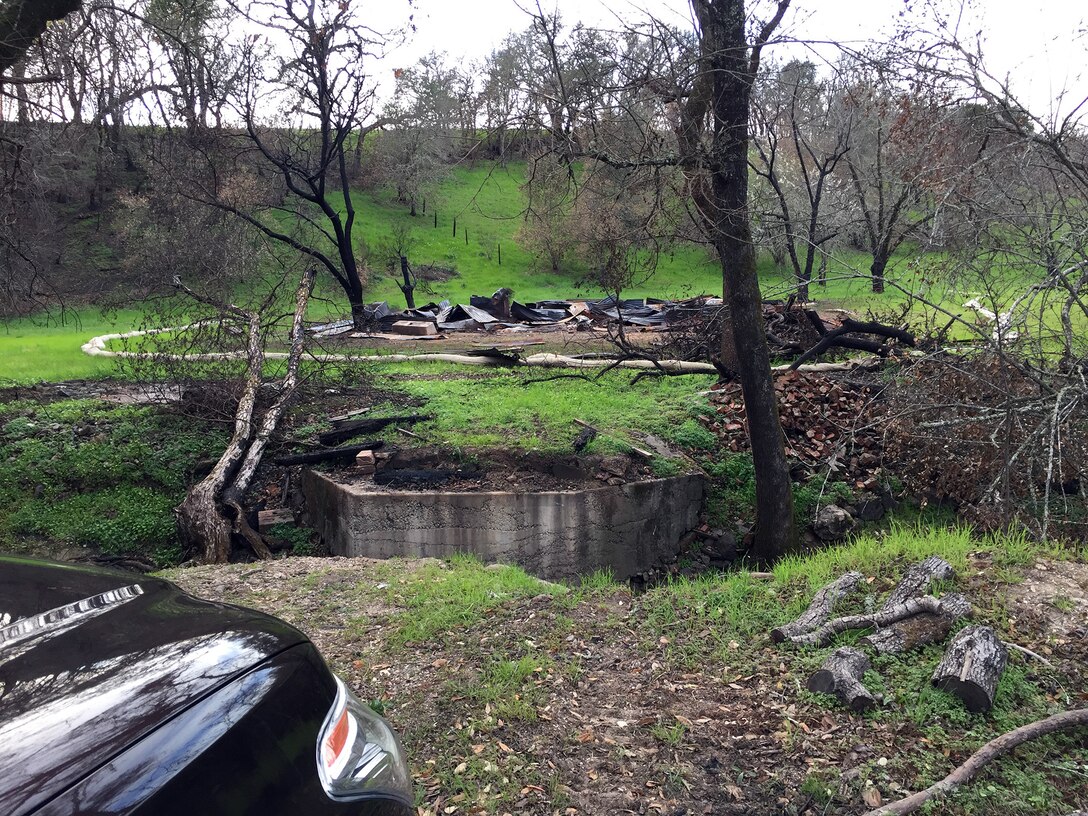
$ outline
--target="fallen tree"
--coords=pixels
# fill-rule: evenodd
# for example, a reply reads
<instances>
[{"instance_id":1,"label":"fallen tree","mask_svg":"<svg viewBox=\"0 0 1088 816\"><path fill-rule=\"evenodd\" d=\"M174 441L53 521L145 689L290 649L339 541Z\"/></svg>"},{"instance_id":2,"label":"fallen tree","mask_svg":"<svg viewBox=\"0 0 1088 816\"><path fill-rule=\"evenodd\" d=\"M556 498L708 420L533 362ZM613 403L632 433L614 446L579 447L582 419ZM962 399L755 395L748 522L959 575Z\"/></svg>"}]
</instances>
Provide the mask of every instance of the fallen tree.
<instances>
[{"instance_id":1,"label":"fallen tree","mask_svg":"<svg viewBox=\"0 0 1088 816\"><path fill-rule=\"evenodd\" d=\"M302 276L296 291L294 312L289 337L290 351L286 353L287 364L272 404L257 418L257 400L264 378L264 365L271 355L265 352L262 319L272 304L266 301L257 309L247 310L231 304L214 301L179 284L182 290L199 301L219 309L223 319L245 325L245 373L235 411L232 436L225 450L209 474L190 489L184 500L174 509L180 540L185 549L198 554L207 562L220 563L229 561L233 535L241 536L259 558L269 558L271 553L261 536L249 524L242 504L271 436L296 392L305 342L303 319L315 279L315 272L311 267Z\"/></svg>"}]
</instances>

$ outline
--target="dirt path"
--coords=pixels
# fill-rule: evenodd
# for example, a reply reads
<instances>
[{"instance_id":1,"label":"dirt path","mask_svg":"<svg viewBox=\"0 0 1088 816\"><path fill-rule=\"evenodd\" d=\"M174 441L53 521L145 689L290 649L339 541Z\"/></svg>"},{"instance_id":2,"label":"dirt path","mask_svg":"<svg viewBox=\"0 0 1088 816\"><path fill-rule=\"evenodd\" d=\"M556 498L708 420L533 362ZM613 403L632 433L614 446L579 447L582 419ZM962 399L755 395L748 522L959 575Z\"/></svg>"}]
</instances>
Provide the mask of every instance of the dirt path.
<instances>
[{"instance_id":1,"label":"dirt path","mask_svg":"<svg viewBox=\"0 0 1088 816\"><path fill-rule=\"evenodd\" d=\"M397 589L445 567L431 562L299 558L269 563L176 570L170 577L196 595L251 606L282 616L309 634L329 661L365 700L377 700L404 738L423 797L419 814L563 814L855 814L868 809L863 796L880 790L886 801L915 786L920 775L946 771L979 737L970 733L942 748L921 715L856 717L800 690L811 659L763 644L726 643L736 650L736 661L699 663L684 658L693 636L645 626L648 600L618 588L585 593L526 592L523 597L496 600L481 616L416 645L394 646L392 642L407 613ZM1016 631L1024 644L1047 652L1076 683L1084 664L1088 605L1059 603L1066 616L1059 631L1029 619L1020 588L1011 595L1011 609L1022 609ZM1041 565L1040 574L1058 573L1084 587L1088 572L1084 565ZM1088 804L1088 785L1062 792L1069 805ZM941 813L1033 812L956 806ZM1051 591L1036 583L1032 592L1036 600ZM1070 588L1063 582L1052 590L1063 598ZM983 591L982 578L973 578L972 592ZM695 640L718 636L710 630L693 635Z\"/></svg>"}]
</instances>

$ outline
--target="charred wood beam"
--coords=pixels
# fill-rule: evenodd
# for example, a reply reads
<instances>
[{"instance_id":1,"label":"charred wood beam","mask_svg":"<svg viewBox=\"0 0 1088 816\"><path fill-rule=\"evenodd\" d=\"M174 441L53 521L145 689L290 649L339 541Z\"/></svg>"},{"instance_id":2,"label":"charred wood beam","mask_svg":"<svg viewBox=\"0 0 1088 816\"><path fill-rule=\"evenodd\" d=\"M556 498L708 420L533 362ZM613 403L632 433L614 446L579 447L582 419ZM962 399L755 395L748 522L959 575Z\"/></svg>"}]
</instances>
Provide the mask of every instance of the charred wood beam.
<instances>
[{"instance_id":1,"label":"charred wood beam","mask_svg":"<svg viewBox=\"0 0 1088 816\"><path fill-rule=\"evenodd\" d=\"M363 419L340 423L335 429L318 434L318 439L322 445L337 445L350 439L365 434L374 433L392 424L410 424L431 419L428 415L408 415Z\"/></svg>"},{"instance_id":2,"label":"charred wood beam","mask_svg":"<svg viewBox=\"0 0 1088 816\"><path fill-rule=\"evenodd\" d=\"M307 453L282 456L275 459L275 464L282 466L288 466L314 464L326 461L352 459L360 452L366 450L377 450L383 448L385 443L379 439L359 444Z\"/></svg>"}]
</instances>

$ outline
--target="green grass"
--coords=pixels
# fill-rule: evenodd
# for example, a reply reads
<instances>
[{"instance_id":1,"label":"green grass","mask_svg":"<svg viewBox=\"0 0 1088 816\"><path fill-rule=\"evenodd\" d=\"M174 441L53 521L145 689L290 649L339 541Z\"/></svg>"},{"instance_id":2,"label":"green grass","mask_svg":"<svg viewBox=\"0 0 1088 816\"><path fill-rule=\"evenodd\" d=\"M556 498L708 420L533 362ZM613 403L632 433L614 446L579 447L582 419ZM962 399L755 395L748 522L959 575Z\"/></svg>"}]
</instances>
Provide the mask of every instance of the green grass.
<instances>
[{"instance_id":1,"label":"green grass","mask_svg":"<svg viewBox=\"0 0 1088 816\"><path fill-rule=\"evenodd\" d=\"M0 405L0 547L13 550L40 549L47 551L62 544L116 555L137 556L160 566L178 562L181 555L176 539L172 509L184 495L188 472L197 460L212 455L224 442L224 434L187 418L144 407L116 406L94 400L71 400L45 404L17 401Z\"/></svg>"},{"instance_id":2,"label":"green grass","mask_svg":"<svg viewBox=\"0 0 1088 816\"><path fill-rule=\"evenodd\" d=\"M508 601L545 594L561 594L564 588L542 582L515 567L485 568L472 556L457 556L446 565L428 564L409 574L399 582L388 587L386 594L389 601L407 608L407 613L397 618L394 631L388 638L393 645L421 643L471 625L483 618L488 611Z\"/></svg>"},{"instance_id":3,"label":"green grass","mask_svg":"<svg viewBox=\"0 0 1088 816\"><path fill-rule=\"evenodd\" d=\"M88 307L65 313L64 320L41 317L3 321L0 325L0 387L39 382L55 382L78 379L98 379L115 375L118 367L112 359L87 356L79 347L93 336L131 330L141 321L142 313L137 310L124 310L105 316L100 310Z\"/></svg>"},{"instance_id":4,"label":"green grass","mask_svg":"<svg viewBox=\"0 0 1088 816\"><path fill-rule=\"evenodd\" d=\"M435 417L432 421L413 427L430 442L456 448L497 447L570 452L570 446L579 429L572 420L580 419L596 426L602 433L587 450L591 452L627 451L624 440L629 431L642 431L673 439L690 414L690 406L698 400L691 393L710 384L712 377L697 377L645 379L633 384L631 373L615 372L594 380L564 379L526 384L526 376L500 373L477 380L398 380L387 383L424 402L420 410Z\"/></svg>"},{"instance_id":5,"label":"green grass","mask_svg":"<svg viewBox=\"0 0 1088 816\"><path fill-rule=\"evenodd\" d=\"M560 274L540 271L541 264L519 245L516 238L526 204L524 163L513 163L504 168L490 163L454 167L428 199L428 213L413 218L388 190L356 193L358 251L369 256L370 274L367 298L404 304L393 275L387 272L380 248L397 227L409 226L412 238L411 262L417 267L432 265L454 269L457 275L448 281L433 283L433 292L417 291L417 302L447 299L467 303L470 294L488 295L500 287L511 287L520 302L569 297L599 297L607 294L595 286L579 283L588 270L576 258ZM145 316L137 306L105 318L91 307L75 310L64 324L34 318L5 321L5 332L0 334L0 384L102 377L116 373L115 362L82 354L79 346L93 335L133 329ZM663 252L654 275L624 291L627 296L675 298L721 293L721 265L701 246L682 243ZM851 250L838 250L828 264L828 285L812 284L810 295L822 304L887 315L893 313L908 297L893 285L882 295L871 294L866 254ZM943 253L918 254L916 248L902 247L889 263L888 278L912 292L918 292L957 312L966 298L979 294L968 279L942 284L943 267L956 265ZM331 280L322 276L309 315L314 319L344 316L348 309L342 293ZM759 273L765 297L784 297L792 287L791 275L766 255L759 256ZM1024 270L1001 267L996 274L1009 298L1023 290ZM1056 312L1045 319L1049 329L1056 325ZM970 334L962 327L951 336L964 338ZM457 217L458 235L453 237L452 222ZM502 245L502 266L498 261L498 245ZM438 211L438 228L434 226L434 211Z\"/></svg>"}]
</instances>

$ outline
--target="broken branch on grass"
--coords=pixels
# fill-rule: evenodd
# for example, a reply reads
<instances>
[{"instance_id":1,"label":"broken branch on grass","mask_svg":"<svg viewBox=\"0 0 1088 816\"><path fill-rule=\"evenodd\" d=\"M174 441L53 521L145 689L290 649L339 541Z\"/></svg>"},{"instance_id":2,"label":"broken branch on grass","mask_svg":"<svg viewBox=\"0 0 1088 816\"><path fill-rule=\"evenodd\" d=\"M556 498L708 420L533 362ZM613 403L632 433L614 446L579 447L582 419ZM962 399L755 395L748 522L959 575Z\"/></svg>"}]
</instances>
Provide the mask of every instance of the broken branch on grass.
<instances>
[{"instance_id":1,"label":"broken branch on grass","mask_svg":"<svg viewBox=\"0 0 1088 816\"><path fill-rule=\"evenodd\" d=\"M931 786L912 795L869 811L865 816L902 816L915 812L932 800L943 798L974 779L990 762L1007 754L1023 743L1054 733L1088 725L1088 709L1077 709L1060 713L1015 729L987 743L978 750L965 762L943 779Z\"/></svg>"},{"instance_id":2,"label":"broken branch on grass","mask_svg":"<svg viewBox=\"0 0 1088 816\"><path fill-rule=\"evenodd\" d=\"M854 629L882 628L915 615L923 613L959 616L967 614L971 606L963 595L951 593L939 599L930 595L910 599L898 606L881 610L874 613L845 616L829 621L810 633L793 636L788 639L797 644L822 647L828 645L835 635Z\"/></svg>"}]
</instances>

